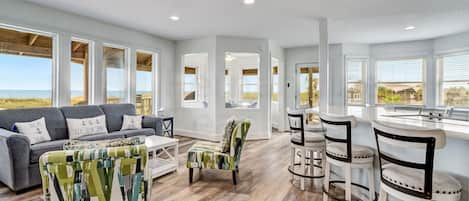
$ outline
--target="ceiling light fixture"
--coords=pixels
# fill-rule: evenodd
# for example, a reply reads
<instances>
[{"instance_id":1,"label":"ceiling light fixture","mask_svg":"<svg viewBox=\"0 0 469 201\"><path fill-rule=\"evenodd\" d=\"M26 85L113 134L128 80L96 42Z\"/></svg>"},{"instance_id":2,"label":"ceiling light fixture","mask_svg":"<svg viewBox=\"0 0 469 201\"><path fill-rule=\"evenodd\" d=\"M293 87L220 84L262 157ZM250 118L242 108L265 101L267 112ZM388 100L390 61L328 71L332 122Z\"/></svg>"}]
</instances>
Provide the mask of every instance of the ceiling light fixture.
<instances>
[{"instance_id":1,"label":"ceiling light fixture","mask_svg":"<svg viewBox=\"0 0 469 201\"><path fill-rule=\"evenodd\" d=\"M177 21L180 20L180 17L175 15L171 16L168 18L173 21Z\"/></svg>"},{"instance_id":2,"label":"ceiling light fixture","mask_svg":"<svg viewBox=\"0 0 469 201\"><path fill-rule=\"evenodd\" d=\"M407 31L416 29L416 27L412 25L408 25L410 26L407 26L403 29Z\"/></svg>"},{"instance_id":3,"label":"ceiling light fixture","mask_svg":"<svg viewBox=\"0 0 469 201\"><path fill-rule=\"evenodd\" d=\"M243 3L246 5L251 5L255 3L255 0L243 0Z\"/></svg>"}]
</instances>

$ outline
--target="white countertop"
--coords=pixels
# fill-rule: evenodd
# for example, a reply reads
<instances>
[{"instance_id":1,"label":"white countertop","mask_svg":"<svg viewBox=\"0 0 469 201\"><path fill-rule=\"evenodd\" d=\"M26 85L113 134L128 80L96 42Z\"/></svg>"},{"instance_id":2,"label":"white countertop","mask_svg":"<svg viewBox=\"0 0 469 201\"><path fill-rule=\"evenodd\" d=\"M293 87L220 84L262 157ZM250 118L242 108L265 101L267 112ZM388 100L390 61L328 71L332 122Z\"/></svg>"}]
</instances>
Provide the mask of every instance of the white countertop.
<instances>
[{"instance_id":1,"label":"white countertop","mask_svg":"<svg viewBox=\"0 0 469 201\"><path fill-rule=\"evenodd\" d=\"M383 108L379 107L370 107L352 106L347 107L347 115L354 115L359 121L368 123L374 120L407 125L414 126L429 128L434 128L441 129L445 131L448 137L465 140L469 140L469 121L454 120L446 119L441 120L433 119L426 118L418 115L415 111L402 113L403 112L397 113L391 111L387 111Z\"/></svg>"}]
</instances>

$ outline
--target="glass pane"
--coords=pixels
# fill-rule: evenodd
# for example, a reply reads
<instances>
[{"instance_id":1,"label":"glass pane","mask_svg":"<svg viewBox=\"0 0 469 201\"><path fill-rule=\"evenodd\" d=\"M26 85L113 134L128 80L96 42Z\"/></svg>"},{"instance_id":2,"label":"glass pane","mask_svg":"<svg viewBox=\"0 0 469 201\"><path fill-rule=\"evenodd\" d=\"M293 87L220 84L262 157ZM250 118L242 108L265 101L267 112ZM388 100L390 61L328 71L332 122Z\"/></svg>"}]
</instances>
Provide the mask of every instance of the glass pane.
<instances>
[{"instance_id":1,"label":"glass pane","mask_svg":"<svg viewBox=\"0 0 469 201\"><path fill-rule=\"evenodd\" d=\"M378 83L378 104L394 104L423 105L423 83L401 83L397 84L391 83Z\"/></svg>"},{"instance_id":2,"label":"glass pane","mask_svg":"<svg viewBox=\"0 0 469 201\"><path fill-rule=\"evenodd\" d=\"M347 66L347 78L348 82L356 82L361 81L364 79L362 78L363 72L363 61L357 61L349 60Z\"/></svg>"},{"instance_id":3,"label":"glass pane","mask_svg":"<svg viewBox=\"0 0 469 201\"><path fill-rule=\"evenodd\" d=\"M205 87L206 72L208 71L208 53L193 53L191 54L185 54L183 57L183 64L182 89L183 93L182 95L183 105L189 107L193 107L204 108L208 107L208 103L205 99L204 93Z\"/></svg>"},{"instance_id":4,"label":"glass pane","mask_svg":"<svg viewBox=\"0 0 469 201\"><path fill-rule=\"evenodd\" d=\"M32 33L18 31L0 28L0 41L2 44L0 48L0 71L5 74L0 80L0 109L26 108L37 107L48 107L52 105L52 70L53 64L52 53L53 51L52 46L53 42L52 37L40 35Z\"/></svg>"},{"instance_id":5,"label":"glass pane","mask_svg":"<svg viewBox=\"0 0 469 201\"><path fill-rule=\"evenodd\" d=\"M319 67L301 67L300 66L299 71L300 72L298 76L299 82L299 107L306 108L311 108L318 107L319 105Z\"/></svg>"},{"instance_id":6,"label":"glass pane","mask_svg":"<svg viewBox=\"0 0 469 201\"><path fill-rule=\"evenodd\" d=\"M126 102L126 85L125 54L125 50L117 48L109 47L103 47L103 54L104 66L106 69L106 103L110 104L121 103Z\"/></svg>"},{"instance_id":7,"label":"glass pane","mask_svg":"<svg viewBox=\"0 0 469 201\"><path fill-rule=\"evenodd\" d=\"M136 79L136 110L137 114L148 115L153 114L153 94L154 96L153 87L153 81L154 83L153 74L153 55L147 53L137 52L137 56Z\"/></svg>"},{"instance_id":8,"label":"glass pane","mask_svg":"<svg viewBox=\"0 0 469 201\"><path fill-rule=\"evenodd\" d=\"M260 55L256 53L245 53L225 52L225 71L230 73L225 73L225 108L258 108L259 94L259 71Z\"/></svg>"},{"instance_id":9,"label":"glass pane","mask_svg":"<svg viewBox=\"0 0 469 201\"><path fill-rule=\"evenodd\" d=\"M89 86L88 88L89 78L89 56L88 52L89 50L88 43L73 41L71 43L71 93L70 105L88 105L88 92Z\"/></svg>"},{"instance_id":10,"label":"glass pane","mask_svg":"<svg viewBox=\"0 0 469 201\"><path fill-rule=\"evenodd\" d=\"M360 82L356 83L348 83L347 86L347 98L348 104L362 104L364 103L363 88L363 84Z\"/></svg>"},{"instance_id":11,"label":"glass pane","mask_svg":"<svg viewBox=\"0 0 469 201\"><path fill-rule=\"evenodd\" d=\"M278 102L279 84L279 60L276 58L272 57L271 59L272 71L272 92L271 97L273 102Z\"/></svg>"},{"instance_id":12,"label":"glass pane","mask_svg":"<svg viewBox=\"0 0 469 201\"><path fill-rule=\"evenodd\" d=\"M377 82L423 82L423 75L424 59L410 59L408 60L403 60L381 61L377 61Z\"/></svg>"},{"instance_id":13,"label":"glass pane","mask_svg":"<svg viewBox=\"0 0 469 201\"><path fill-rule=\"evenodd\" d=\"M469 55L460 55L456 56L449 56L443 57L443 80L446 81L458 81L469 80Z\"/></svg>"},{"instance_id":14,"label":"glass pane","mask_svg":"<svg viewBox=\"0 0 469 201\"><path fill-rule=\"evenodd\" d=\"M469 106L469 82L452 82L448 83L443 83L443 90L442 88L443 94L443 100L445 105L450 106Z\"/></svg>"}]
</instances>

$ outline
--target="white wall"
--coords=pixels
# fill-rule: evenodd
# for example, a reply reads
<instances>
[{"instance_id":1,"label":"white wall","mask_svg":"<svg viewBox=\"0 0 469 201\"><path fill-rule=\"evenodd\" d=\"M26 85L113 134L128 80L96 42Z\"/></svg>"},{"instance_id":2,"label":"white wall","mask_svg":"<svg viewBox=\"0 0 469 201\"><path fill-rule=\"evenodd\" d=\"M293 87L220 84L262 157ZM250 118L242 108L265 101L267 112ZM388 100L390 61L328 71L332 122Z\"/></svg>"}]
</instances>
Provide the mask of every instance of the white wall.
<instances>
[{"instance_id":1,"label":"white wall","mask_svg":"<svg viewBox=\"0 0 469 201\"><path fill-rule=\"evenodd\" d=\"M130 48L130 63L132 67L136 66L135 52L137 49L155 52L159 53L158 79L160 84L157 88L159 107L164 107L171 113L174 108L174 95L172 87L173 86L175 42L173 41L125 28L98 21L93 19L68 13L26 2L20 1L0 0L0 23L44 31L54 33L58 36L59 46L60 52L58 52L60 80L58 84L59 88L60 105L64 105L69 104L67 100L69 93L69 81L70 55L68 51L70 50L70 37L76 37L94 41L95 45L95 56L94 60L95 68L95 104L103 103L104 99L104 70L102 67L102 49L103 43L115 44ZM135 89L131 89L130 94L135 94ZM135 76L133 72L130 76ZM132 80L136 79L131 77Z\"/></svg>"},{"instance_id":2,"label":"white wall","mask_svg":"<svg viewBox=\"0 0 469 201\"><path fill-rule=\"evenodd\" d=\"M271 57L278 59L279 63L278 69L279 73L279 82L278 103L271 103L271 118L272 126L280 131L284 131L287 130L286 119L286 100L285 95L287 87L286 82L286 70L285 57L285 53L284 49L280 47L273 41L269 41L269 48ZM272 76L271 74L268 75Z\"/></svg>"},{"instance_id":3,"label":"white wall","mask_svg":"<svg viewBox=\"0 0 469 201\"><path fill-rule=\"evenodd\" d=\"M212 140L216 138L215 121L216 123L215 108L216 103L215 86L216 86L215 79L215 51L216 37L208 37L206 38L189 40L177 41L176 46L176 70L173 88L172 88L175 92L175 101L176 105L175 114L175 127L179 134L199 138ZM201 73L204 87L203 87L205 95L204 99L208 102L208 108L200 107L183 107L182 102L182 83L183 55L192 53L208 53L208 62L207 71Z\"/></svg>"},{"instance_id":4,"label":"white wall","mask_svg":"<svg viewBox=\"0 0 469 201\"><path fill-rule=\"evenodd\" d=\"M268 41L264 39L250 39L233 37L217 36L216 43L216 95L220 100L216 100L216 132L221 134L228 118L235 116L239 118L247 118L251 120L251 127L247 139L264 139L269 138L271 134L271 130L269 122L269 105L270 97L269 90L270 82L269 78L270 70L270 56L268 48ZM255 109L225 108L224 95L224 86L225 52L239 52L258 53L260 57L259 79L260 83L259 100L259 108Z\"/></svg>"}]
</instances>

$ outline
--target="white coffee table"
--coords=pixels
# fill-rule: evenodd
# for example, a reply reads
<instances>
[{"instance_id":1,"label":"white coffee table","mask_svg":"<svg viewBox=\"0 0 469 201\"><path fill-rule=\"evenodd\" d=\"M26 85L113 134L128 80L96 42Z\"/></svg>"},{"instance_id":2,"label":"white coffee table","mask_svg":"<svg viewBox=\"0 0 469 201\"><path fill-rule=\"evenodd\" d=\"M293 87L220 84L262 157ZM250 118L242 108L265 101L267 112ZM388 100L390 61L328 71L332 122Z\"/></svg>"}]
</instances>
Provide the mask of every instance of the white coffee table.
<instances>
[{"instance_id":1,"label":"white coffee table","mask_svg":"<svg viewBox=\"0 0 469 201\"><path fill-rule=\"evenodd\" d=\"M151 169L152 179L174 171L177 171L178 165L178 139L171 138L167 137L157 136L150 136L145 139L145 143L147 147L149 154L149 168Z\"/></svg>"}]
</instances>

